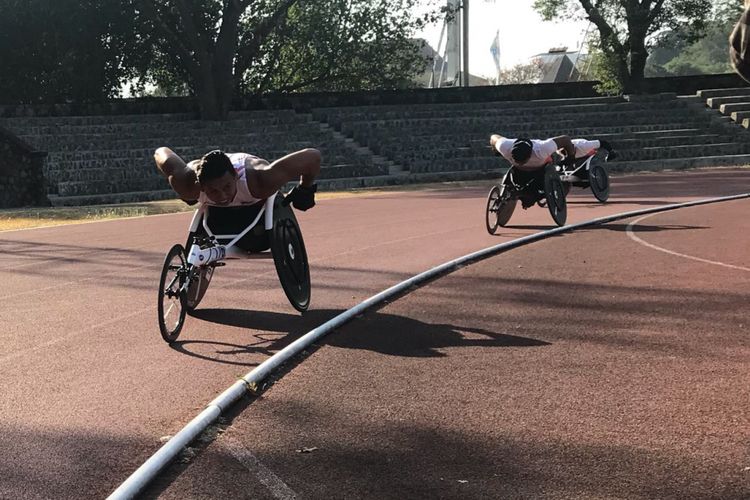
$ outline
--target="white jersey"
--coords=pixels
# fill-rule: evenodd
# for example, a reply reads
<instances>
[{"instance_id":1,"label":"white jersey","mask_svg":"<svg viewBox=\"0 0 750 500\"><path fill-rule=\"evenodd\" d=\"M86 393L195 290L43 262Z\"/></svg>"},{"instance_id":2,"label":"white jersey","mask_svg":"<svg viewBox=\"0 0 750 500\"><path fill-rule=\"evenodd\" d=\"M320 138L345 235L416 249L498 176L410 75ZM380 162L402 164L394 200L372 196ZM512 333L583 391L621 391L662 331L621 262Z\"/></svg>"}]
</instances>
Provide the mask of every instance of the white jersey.
<instances>
[{"instance_id":1,"label":"white jersey","mask_svg":"<svg viewBox=\"0 0 750 500\"><path fill-rule=\"evenodd\" d=\"M600 148L600 140L572 139L571 143L572 142L575 147L575 158L581 158L587 156L594 152Z\"/></svg>"},{"instance_id":2,"label":"white jersey","mask_svg":"<svg viewBox=\"0 0 750 500\"><path fill-rule=\"evenodd\" d=\"M232 153L227 154L237 174L236 183L237 188L235 197L227 204L219 205L213 202L206 196L205 192L201 191L198 199L199 203L211 206L223 206L221 207L232 206L251 205L263 200L254 197L250 192L247 184L246 171L246 159L259 159L258 157L245 153Z\"/></svg>"},{"instance_id":3,"label":"white jersey","mask_svg":"<svg viewBox=\"0 0 750 500\"><path fill-rule=\"evenodd\" d=\"M532 140L532 153L528 161L518 168L522 170L532 170L543 166L552 161L551 155L557 151L557 144L552 138L545 140ZM516 139L504 138L496 142L495 146L501 155L512 164L516 164L511 155L513 145Z\"/></svg>"}]
</instances>

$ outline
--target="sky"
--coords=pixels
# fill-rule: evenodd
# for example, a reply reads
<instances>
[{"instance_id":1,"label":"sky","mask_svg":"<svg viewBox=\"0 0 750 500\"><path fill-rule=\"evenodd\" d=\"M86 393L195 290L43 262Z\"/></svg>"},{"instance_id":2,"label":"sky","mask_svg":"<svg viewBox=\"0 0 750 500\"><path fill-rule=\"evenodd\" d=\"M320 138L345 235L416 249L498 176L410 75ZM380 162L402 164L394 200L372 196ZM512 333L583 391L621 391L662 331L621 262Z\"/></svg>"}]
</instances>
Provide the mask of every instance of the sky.
<instances>
[{"instance_id":1,"label":"sky","mask_svg":"<svg viewBox=\"0 0 750 500\"><path fill-rule=\"evenodd\" d=\"M552 47L568 46L568 50L579 50L588 22L584 21L544 22L539 14L531 8L534 0L469 0L469 70L471 74L494 78L496 71L490 49L498 29L500 42L500 65L504 68L527 62L534 55L547 52ZM427 40L430 45L436 48L439 40L442 22L427 28L417 35Z\"/></svg>"}]
</instances>

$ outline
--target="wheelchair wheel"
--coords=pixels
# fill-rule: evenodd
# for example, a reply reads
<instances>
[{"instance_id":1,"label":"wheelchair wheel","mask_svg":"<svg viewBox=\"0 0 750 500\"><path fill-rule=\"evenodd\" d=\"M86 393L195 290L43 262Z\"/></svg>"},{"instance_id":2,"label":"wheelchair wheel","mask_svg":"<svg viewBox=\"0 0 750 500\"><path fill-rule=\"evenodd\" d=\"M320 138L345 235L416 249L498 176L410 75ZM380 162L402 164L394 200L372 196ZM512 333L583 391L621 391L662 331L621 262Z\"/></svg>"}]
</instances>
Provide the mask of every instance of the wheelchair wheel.
<instances>
[{"instance_id":1,"label":"wheelchair wheel","mask_svg":"<svg viewBox=\"0 0 750 500\"><path fill-rule=\"evenodd\" d=\"M592 165L589 171L590 188L597 200L603 203L607 201L609 197L609 179L607 171L600 165Z\"/></svg>"},{"instance_id":2,"label":"wheelchair wheel","mask_svg":"<svg viewBox=\"0 0 750 500\"><path fill-rule=\"evenodd\" d=\"M515 209L517 203L517 199L512 199L508 190L507 186L493 186L488 195L486 211L486 227L489 234L495 234L498 226L505 226L510 219Z\"/></svg>"},{"instance_id":3,"label":"wheelchair wheel","mask_svg":"<svg viewBox=\"0 0 750 500\"><path fill-rule=\"evenodd\" d=\"M160 278L158 298L158 318L161 335L166 342L170 343L177 339L183 326L186 314L186 294L182 289L187 277L187 265L185 251L181 244L176 244L170 249L165 259Z\"/></svg>"},{"instance_id":4,"label":"wheelchair wheel","mask_svg":"<svg viewBox=\"0 0 750 500\"><path fill-rule=\"evenodd\" d=\"M209 285L216 266L208 265L197 269L197 275L194 280L192 280L187 289L185 305L187 312L192 312L199 304L204 296Z\"/></svg>"},{"instance_id":5,"label":"wheelchair wheel","mask_svg":"<svg viewBox=\"0 0 750 500\"><path fill-rule=\"evenodd\" d=\"M299 226L293 212L290 207L284 207L279 203L274 208L274 221L270 236L271 251L279 279L283 289L292 306L300 312L305 312L309 307L311 291L309 268L305 246Z\"/></svg>"},{"instance_id":6,"label":"wheelchair wheel","mask_svg":"<svg viewBox=\"0 0 750 500\"><path fill-rule=\"evenodd\" d=\"M562 181L557 173L546 174L544 179L545 187L545 197L547 202L547 206L553 219L558 226L564 226L567 216L567 207L565 193Z\"/></svg>"}]
</instances>

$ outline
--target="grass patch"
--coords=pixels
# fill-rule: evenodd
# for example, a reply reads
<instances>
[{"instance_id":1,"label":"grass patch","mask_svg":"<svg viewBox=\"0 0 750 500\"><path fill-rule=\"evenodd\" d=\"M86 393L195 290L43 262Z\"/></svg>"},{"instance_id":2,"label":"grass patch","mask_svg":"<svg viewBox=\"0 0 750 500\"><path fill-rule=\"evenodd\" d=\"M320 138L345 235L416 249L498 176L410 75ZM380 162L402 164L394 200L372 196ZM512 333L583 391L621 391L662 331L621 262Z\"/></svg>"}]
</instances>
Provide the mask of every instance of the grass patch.
<instances>
[{"instance_id":1,"label":"grass patch","mask_svg":"<svg viewBox=\"0 0 750 500\"><path fill-rule=\"evenodd\" d=\"M190 206L180 200L168 200L110 205L101 205L74 207L51 207L12 209L0 209L0 231L4 231L71 224L92 221L124 218L192 211L196 206ZM375 196L407 191L424 191L488 186L488 180L466 181L379 187L332 192L318 192L315 200L336 199L363 196Z\"/></svg>"}]
</instances>

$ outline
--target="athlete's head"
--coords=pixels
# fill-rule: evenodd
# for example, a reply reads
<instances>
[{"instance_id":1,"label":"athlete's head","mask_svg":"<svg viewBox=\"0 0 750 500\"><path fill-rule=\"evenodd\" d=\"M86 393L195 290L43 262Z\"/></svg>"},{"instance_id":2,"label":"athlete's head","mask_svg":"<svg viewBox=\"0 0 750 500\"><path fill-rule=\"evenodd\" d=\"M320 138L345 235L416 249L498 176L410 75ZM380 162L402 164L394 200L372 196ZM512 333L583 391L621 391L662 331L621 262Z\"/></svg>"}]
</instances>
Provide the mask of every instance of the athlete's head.
<instances>
[{"instance_id":1,"label":"athlete's head","mask_svg":"<svg viewBox=\"0 0 750 500\"><path fill-rule=\"evenodd\" d=\"M214 203L221 205L230 203L234 198L236 194L236 179L237 175L229 157L220 150L214 150L205 154L198 163L196 170L199 183L208 198Z\"/></svg>"},{"instance_id":2,"label":"athlete's head","mask_svg":"<svg viewBox=\"0 0 750 500\"><path fill-rule=\"evenodd\" d=\"M514 141L511 151L511 155L516 165L523 165L528 161L532 154L533 144L531 140L527 138L519 138Z\"/></svg>"}]
</instances>

